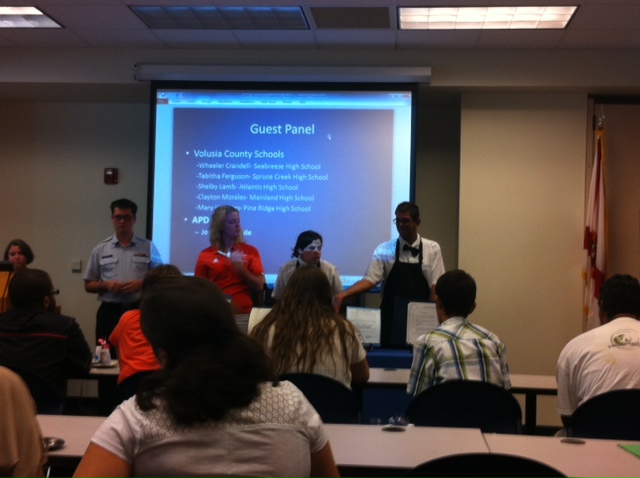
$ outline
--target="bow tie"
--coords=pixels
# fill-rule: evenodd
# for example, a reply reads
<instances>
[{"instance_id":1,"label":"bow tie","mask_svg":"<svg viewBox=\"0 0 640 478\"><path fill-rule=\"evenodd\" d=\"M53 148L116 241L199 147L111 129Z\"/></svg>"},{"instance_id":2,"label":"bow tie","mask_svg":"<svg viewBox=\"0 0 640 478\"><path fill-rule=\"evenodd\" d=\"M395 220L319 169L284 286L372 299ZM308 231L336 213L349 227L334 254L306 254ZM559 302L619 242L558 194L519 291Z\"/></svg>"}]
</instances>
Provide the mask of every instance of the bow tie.
<instances>
[{"instance_id":1,"label":"bow tie","mask_svg":"<svg viewBox=\"0 0 640 478\"><path fill-rule=\"evenodd\" d=\"M405 243L403 247L403 251L411 251L411 252L414 258L416 256L419 254L419 248L409 246L409 245Z\"/></svg>"}]
</instances>

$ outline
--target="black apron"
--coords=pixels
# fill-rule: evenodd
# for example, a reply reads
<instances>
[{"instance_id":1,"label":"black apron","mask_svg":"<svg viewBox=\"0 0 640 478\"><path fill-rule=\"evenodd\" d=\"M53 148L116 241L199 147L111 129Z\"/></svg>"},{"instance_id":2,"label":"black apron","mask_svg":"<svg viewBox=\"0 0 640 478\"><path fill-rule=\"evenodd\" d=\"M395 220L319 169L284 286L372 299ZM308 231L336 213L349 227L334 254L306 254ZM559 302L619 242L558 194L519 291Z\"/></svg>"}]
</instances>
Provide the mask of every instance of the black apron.
<instances>
[{"instance_id":1,"label":"black apron","mask_svg":"<svg viewBox=\"0 0 640 478\"><path fill-rule=\"evenodd\" d=\"M419 263L399 263L399 239L395 249L395 261L384 283L381 305L381 334L380 343L383 348L407 348L406 336L407 320L407 307L409 302L427 302L430 298L430 284L422 273L423 247L422 240L419 245Z\"/></svg>"}]
</instances>

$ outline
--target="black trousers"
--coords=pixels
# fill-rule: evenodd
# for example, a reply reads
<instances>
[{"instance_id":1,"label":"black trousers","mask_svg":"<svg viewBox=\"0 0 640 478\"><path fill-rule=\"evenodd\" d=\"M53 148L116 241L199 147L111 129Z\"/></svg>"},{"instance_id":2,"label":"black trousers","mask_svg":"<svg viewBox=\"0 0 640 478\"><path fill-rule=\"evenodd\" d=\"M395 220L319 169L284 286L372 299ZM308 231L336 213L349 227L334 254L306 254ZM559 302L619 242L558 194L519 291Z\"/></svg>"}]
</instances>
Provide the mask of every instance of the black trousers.
<instances>
[{"instance_id":1,"label":"black trousers","mask_svg":"<svg viewBox=\"0 0 640 478\"><path fill-rule=\"evenodd\" d=\"M103 339L107 340L118 323L120 318L126 311L138 308L140 303L137 300L136 302L126 303L102 302L97 312L96 319L96 330L95 345L97 345L99 339ZM117 358L116 351L113 346L110 345L112 358Z\"/></svg>"}]
</instances>

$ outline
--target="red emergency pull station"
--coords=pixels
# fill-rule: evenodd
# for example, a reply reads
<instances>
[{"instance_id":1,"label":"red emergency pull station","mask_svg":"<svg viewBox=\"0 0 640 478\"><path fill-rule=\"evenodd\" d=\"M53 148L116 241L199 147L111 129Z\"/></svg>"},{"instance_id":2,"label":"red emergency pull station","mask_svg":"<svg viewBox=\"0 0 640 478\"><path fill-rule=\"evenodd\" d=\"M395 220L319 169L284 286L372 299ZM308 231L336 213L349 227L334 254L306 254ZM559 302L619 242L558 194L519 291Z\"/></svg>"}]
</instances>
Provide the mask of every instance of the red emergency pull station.
<instances>
[{"instance_id":1,"label":"red emergency pull station","mask_svg":"<svg viewBox=\"0 0 640 478\"><path fill-rule=\"evenodd\" d=\"M107 184L117 184L118 182L118 169L116 168L105 168L104 171L104 183Z\"/></svg>"}]
</instances>

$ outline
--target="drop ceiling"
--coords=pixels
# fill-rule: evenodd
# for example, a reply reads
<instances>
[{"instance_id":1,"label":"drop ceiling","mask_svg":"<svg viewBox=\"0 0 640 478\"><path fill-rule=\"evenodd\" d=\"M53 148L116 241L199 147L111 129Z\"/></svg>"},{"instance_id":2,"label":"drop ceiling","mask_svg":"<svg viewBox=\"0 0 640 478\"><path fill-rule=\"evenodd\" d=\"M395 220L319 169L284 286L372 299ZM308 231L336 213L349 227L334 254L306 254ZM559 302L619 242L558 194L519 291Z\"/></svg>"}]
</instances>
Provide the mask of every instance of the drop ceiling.
<instances>
[{"instance_id":1,"label":"drop ceiling","mask_svg":"<svg viewBox=\"0 0 640 478\"><path fill-rule=\"evenodd\" d=\"M1 6L35 5L65 27L61 29L0 29L0 47L55 48L202 49L214 48L233 49L313 49L324 50L369 48L391 50L428 50L439 49L492 50L516 49L521 50L577 49L640 49L640 0L623 0L535 1L535 5L575 4L580 7L566 30L515 30L491 31L469 30L445 31L400 31L397 26L397 6L477 6L524 5L524 1L488 0L435 1L397 0L390 1L374 0L302 0L188 1L166 0L36 0L32 2L22 0L2 1ZM173 5L262 6L300 6L308 22L309 30L225 30L203 29L191 30L151 29L132 11L131 6L169 6Z\"/></svg>"}]
</instances>

